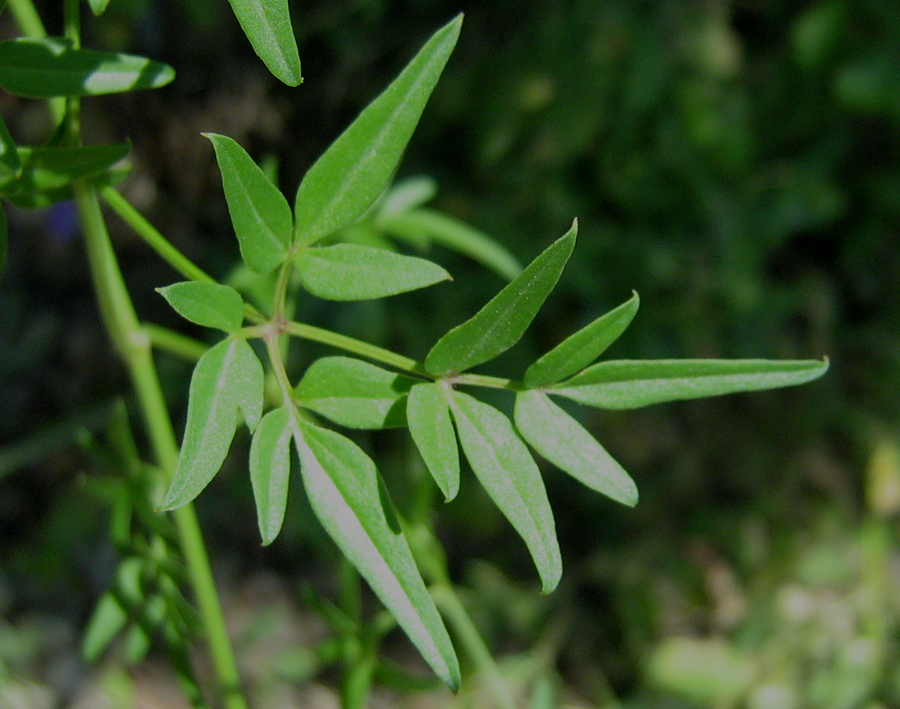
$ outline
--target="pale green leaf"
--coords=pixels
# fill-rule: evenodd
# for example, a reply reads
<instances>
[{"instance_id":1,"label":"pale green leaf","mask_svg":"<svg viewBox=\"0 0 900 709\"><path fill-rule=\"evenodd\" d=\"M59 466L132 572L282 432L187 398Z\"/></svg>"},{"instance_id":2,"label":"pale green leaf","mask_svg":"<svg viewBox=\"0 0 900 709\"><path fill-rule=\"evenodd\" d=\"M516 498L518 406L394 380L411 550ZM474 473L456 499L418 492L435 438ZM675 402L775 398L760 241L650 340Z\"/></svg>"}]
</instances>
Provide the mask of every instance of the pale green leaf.
<instances>
[{"instance_id":1,"label":"pale green leaf","mask_svg":"<svg viewBox=\"0 0 900 709\"><path fill-rule=\"evenodd\" d=\"M290 205L279 190L239 144L229 137L205 132L206 137L212 142L223 181L223 188L243 260L254 271L261 273L271 272L284 262L291 244L293 223Z\"/></svg>"},{"instance_id":2,"label":"pale green leaf","mask_svg":"<svg viewBox=\"0 0 900 709\"><path fill-rule=\"evenodd\" d=\"M427 176L416 176L399 181L392 185L380 199L376 207L379 218L412 210L426 203L435 197L437 193L437 184L434 179Z\"/></svg>"},{"instance_id":3,"label":"pale green leaf","mask_svg":"<svg viewBox=\"0 0 900 709\"><path fill-rule=\"evenodd\" d=\"M361 429L377 429L405 425L404 409L406 396L416 380L381 368L360 360L341 356L319 358L308 369L295 390L294 397L297 403L343 426Z\"/></svg>"},{"instance_id":4,"label":"pale green leaf","mask_svg":"<svg viewBox=\"0 0 900 709\"><path fill-rule=\"evenodd\" d=\"M634 506L638 500L638 492L634 481L615 459L575 420L550 400L547 395L539 391L526 391L517 393L515 408L515 424L524 439L534 447L542 456L592 489L628 506Z\"/></svg>"},{"instance_id":5,"label":"pale green leaf","mask_svg":"<svg viewBox=\"0 0 900 709\"><path fill-rule=\"evenodd\" d=\"M0 116L0 187L19 175L21 168L21 163L15 142L8 130L5 122Z\"/></svg>"},{"instance_id":6,"label":"pale green leaf","mask_svg":"<svg viewBox=\"0 0 900 709\"><path fill-rule=\"evenodd\" d=\"M85 631L82 643L82 651L85 659L90 663L96 662L127 624L129 616L111 592L107 592L100 599L95 608Z\"/></svg>"},{"instance_id":7,"label":"pale green leaf","mask_svg":"<svg viewBox=\"0 0 900 709\"><path fill-rule=\"evenodd\" d=\"M456 43L462 20L459 16L434 34L417 55L387 89L375 99L311 167L298 188L294 209L299 243L310 244L352 223L366 211L385 189L419 120L425 105Z\"/></svg>"},{"instance_id":8,"label":"pale green leaf","mask_svg":"<svg viewBox=\"0 0 900 709\"><path fill-rule=\"evenodd\" d=\"M380 298L426 287L441 281L450 279L450 275L440 266L424 259L402 255L379 249L353 244L339 244L331 246L300 249L294 260L302 285L312 294L324 299L347 301Z\"/></svg>"},{"instance_id":9,"label":"pale green leaf","mask_svg":"<svg viewBox=\"0 0 900 709\"><path fill-rule=\"evenodd\" d=\"M618 307L602 316L566 339L540 358L527 369L524 376L524 384L530 388L544 387L562 380L576 373L587 366L601 355L625 330L633 319L638 309L639 299L635 292L632 298Z\"/></svg>"},{"instance_id":10,"label":"pale green leaf","mask_svg":"<svg viewBox=\"0 0 900 709\"><path fill-rule=\"evenodd\" d=\"M102 15L105 11L111 0L88 0L89 4L94 15L98 16Z\"/></svg>"},{"instance_id":11,"label":"pale green leaf","mask_svg":"<svg viewBox=\"0 0 900 709\"><path fill-rule=\"evenodd\" d=\"M229 338L208 350L197 363L190 383L187 417L181 453L174 476L160 509L171 510L190 502L203 490L219 470L226 456L236 429L238 409L242 410L249 429L254 430L262 414L264 374L261 363L245 339Z\"/></svg>"},{"instance_id":12,"label":"pale green leaf","mask_svg":"<svg viewBox=\"0 0 900 709\"><path fill-rule=\"evenodd\" d=\"M805 360L622 360L598 363L568 380L550 388L549 393L563 396L583 404L609 409L630 409L668 401L715 396L729 393L770 389L801 384L819 378L828 369L828 361Z\"/></svg>"},{"instance_id":13,"label":"pale green leaf","mask_svg":"<svg viewBox=\"0 0 900 709\"><path fill-rule=\"evenodd\" d=\"M201 326L215 328L231 333L238 331L243 324L243 300L237 291L225 285L193 281L187 281L156 289L167 301L172 308L187 320Z\"/></svg>"},{"instance_id":14,"label":"pale green leaf","mask_svg":"<svg viewBox=\"0 0 900 709\"><path fill-rule=\"evenodd\" d=\"M575 244L577 228L577 221L569 231L545 250L518 276L469 320L449 331L435 344L425 359L425 367L428 372L437 376L460 372L495 358L518 342L558 280Z\"/></svg>"},{"instance_id":15,"label":"pale green leaf","mask_svg":"<svg viewBox=\"0 0 900 709\"><path fill-rule=\"evenodd\" d=\"M508 418L491 406L460 392L452 392L451 408L462 449L474 472L487 492L524 540L531 554L541 578L544 592L550 592L557 586L562 574L562 564L553 515L539 470L527 448L513 428Z\"/></svg>"},{"instance_id":16,"label":"pale green leaf","mask_svg":"<svg viewBox=\"0 0 900 709\"><path fill-rule=\"evenodd\" d=\"M283 406L268 412L261 420L253 435L249 457L249 469L257 512L259 528L263 544L268 545L278 536L284 520L289 486L290 462L290 442L292 437L291 412L289 408Z\"/></svg>"},{"instance_id":17,"label":"pale green leaf","mask_svg":"<svg viewBox=\"0 0 900 709\"><path fill-rule=\"evenodd\" d=\"M452 688L458 687L460 678L458 662L446 629L418 570L385 488L371 459L350 440L334 432L317 427L295 416L295 440L301 461L302 477L312 509L328 533L363 576L439 677Z\"/></svg>"},{"instance_id":18,"label":"pale green leaf","mask_svg":"<svg viewBox=\"0 0 900 709\"><path fill-rule=\"evenodd\" d=\"M460 480L460 467L458 447L451 418L447 393L440 383L422 383L414 385L408 395L406 414L410 433L428 469L448 502L458 494Z\"/></svg>"},{"instance_id":19,"label":"pale green leaf","mask_svg":"<svg viewBox=\"0 0 900 709\"><path fill-rule=\"evenodd\" d=\"M257 54L274 76L289 86L298 86L302 81L300 58L291 22L288 0L228 0L244 32Z\"/></svg>"}]
</instances>

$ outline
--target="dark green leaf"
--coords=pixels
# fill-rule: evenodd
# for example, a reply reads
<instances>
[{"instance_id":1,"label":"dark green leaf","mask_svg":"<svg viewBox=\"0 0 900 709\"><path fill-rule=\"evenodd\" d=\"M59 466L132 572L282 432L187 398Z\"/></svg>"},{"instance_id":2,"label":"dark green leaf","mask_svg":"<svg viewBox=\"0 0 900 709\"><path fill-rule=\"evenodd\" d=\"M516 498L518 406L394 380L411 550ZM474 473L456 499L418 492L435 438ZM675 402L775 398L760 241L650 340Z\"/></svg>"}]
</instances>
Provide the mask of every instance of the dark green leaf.
<instances>
[{"instance_id":1,"label":"dark green leaf","mask_svg":"<svg viewBox=\"0 0 900 709\"><path fill-rule=\"evenodd\" d=\"M174 71L170 66L137 56L73 48L69 40L61 38L48 38L40 39L18 38L0 42L0 86L15 94L32 98L47 98L63 96L99 95L162 87L174 79Z\"/></svg>"},{"instance_id":2,"label":"dark green leaf","mask_svg":"<svg viewBox=\"0 0 900 709\"><path fill-rule=\"evenodd\" d=\"M212 143L223 180L223 186L233 225L239 242L242 258L251 269L259 273L269 273L284 262L291 244L293 223L290 206L282 194L237 142L225 136L209 133L205 133Z\"/></svg>"},{"instance_id":3,"label":"dark green leaf","mask_svg":"<svg viewBox=\"0 0 900 709\"><path fill-rule=\"evenodd\" d=\"M441 267L427 260L354 244L339 244L325 247L305 248L299 251L294 261L302 284L310 293L324 299L348 301L380 298L426 287L441 281L450 279L450 275Z\"/></svg>"},{"instance_id":4,"label":"dark green leaf","mask_svg":"<svg viewBox=\"0 0 900 709\"><path fill-rule=\"evenodd\" d=\"M352 223L366 211L385 189L419 120L425 105L456 43L462 20L461 15L436 33L392 84L376 98L314 164L301 182L295 202L296 229L300 243L310 244Z\"/></svg>"},{"instance_id":5,"label":"dark green leaf","mask_svg":"<svg viewBox=\"0 0 900 709\"><path fill-rule=\"evenodd\" d=\"M549 393L563 396L587 405L610 409L628 409L669 401L714 396L736 392L770 389L800 384L819 378L828 368L828 361L804 360L658 360L637 361L623 360L598 363L572 378L549 389Z\"/></svg>"},{"instance_id":6,"label":"dark green leaf","mask_svg":"<svg viewBox=\"0 0 900 709\"><path fill-rule=\"evenodd\" d=\"M358 446L339 434L319 428L295 416L295 439L301 461L302 477L311 506L326 530L384 603L439 677L454 690L460 680L458 662L448 634L418 570L387 493L374 464Z\"/></svg>"},{"instance_id":7,"label":"dark green leaf","mask_svg":"<svg viewBox=\"0 0 900 709\"><path fill-rule=\"evenodd\" d=\"M515 423L520 433L542 456L592 489L628 506L634 506L638 500L637 487L629 475L581 425L550 400L547 395L538 390L517 393L515 409Z\"/></svg>"},{"instance_id":8,"label":"dark green leaf","mask_svg":"<svg viewBox=\"0 0 900 709\"><path fill-rule=\"evenodd\" d=\"M14 179L19 175L21 167L21 163L15 142L9 132L5 123L0 116L0 188L10 181Z\"/></svg>"},{"instance_id":9,"label":"dark green leaf","mask_svg":"<svg viewBox=\"0 0 900 709\"><path fill-rule=\"evenodd\" d=\"M302 406L314 411L343 426L362 429L377 429L405 425L404 411L405 399L415 380L359 360L346 357L336 356L320 358L310 366L295 390L295 399Z\"/></svg>"},{"instance_id":10,"label":"dark green leaf","mask_svg":"<svg viewBox=\"0 0 900 709\"><path fill-rule=\"evenodd\" d=\"M258 522L263 544L268 545L277 537L281 529L285 515L289 485L290 463L290 442L292 437L291 412L289 408L283 406L267 413L261 420L253 435L249 457L250 476L257 510Z\"/></svg>"},{"instance_id":11,"label":"dark green leaf","mask_svg":"<svg viewBox=\"0 0 900 709\"><path fill-rule=\"evenodd\" d=\"M562 572L562 564L553 516L539 470L525 445L516 433L507 417L492 407L460 392L452 392L451 408L462 448L468 461L484 488L526 543L540 575L544 592L550 592L558 585Z\"/></svg>"},{"instance_id":12,"label":"dark green leaf","mask_svg":"<svg viewBox=\"0 0 900 709\"><path fill-rule=\"evenodd\" d=\"M218 284L192 281L187 281L156 289L173 309L186 319L201 326L219 329L231 333L238 331L243 323L243 300L237 291L227 286Z\"/></svg>"},{"instance_id":13,"label":"dark green leaf","mask_svg":"<svg viewBox=\"0 0 900 709\"><path fill-rule=\"evenodd\" d=\"M242 410L246 423L251 430L256 428L262 413L264 375L261 363L245 339L229 338L207 351L197 363L190 384L186 426L180 457L171 485L159 509L171 510L190 502L203 490L219 470L226 456L235 432L238 410Z\"/></svg>"},{"instance_id":14,"label":"dark green leaf","mask_svg":"<svg viewBox=\"0 0 900 709\"><path fill-rule=\"evenodd\" d=\"M531 365L525 372L524 383L529 389L548 386L576 373L598 358L624 331L632 321L639 307L639 299L636 292L630 300L599 318L566 339Z\"/></svg>"},{"instance_id":15,"label":"dark green leaf","mask_svg":"<svg viewBox=\"0 0 900 709\"><path fill-rule=\"evenodd\" d=\"M228 0L244 32L257 54L274 76L289 86L297 86L302 82L301 65L297 46L291 23L289 7L287 0Z\"/></svg>"},{"instance_id":16,"label":"dark green leaf","mask_svg":"<svg viewBox=\"0 0 900 709\"><path fill-rule=\"evenodd\" d=\"M0 277L5 267L8 251L8 223L3 206L0 203Z\"/></svg>"},{"instance_id":17,"label":"dark green leaf","mask_svg":"<svg viewBox=\"0 0 900 709\"><path fill-rule=\"evenodd\" d=\"M558 280L575 244L577 229L577 221L568 232L544 251L518 276L469 320L451 330L436 343L426 357L425 367L428 372L437 376L460 372L493 359L514 345L522 336Z\"/></svg>"},{"instance_id":18,"label":"dark green leaf","mask_svg":"<svg viewBox=\"0 0 900 709\"><path fill-rule=\"evenodd\" d=\"M407 402L407 417L410 433L429 471L448 502L457 496L460 482L460 467L457 443L450 415L448 393L440 383L420 383L412 387Z\"/></svg>"},{"instance_id":19,"label":"dark green leaf","mask_svg":"<svg viewBox=\"0 0 900 709\"><path fill-rule=\"evenodd\" d=\"M4 188L4 193L13 193L27 191L49 191L68 186L75 180L100 174L105 172L128 156L131 148L130 144L103 145L74 147L39 147L35 148L19 147L18 152L21 163L21 174L20 179Z\"/></svg>"}]
</instances>

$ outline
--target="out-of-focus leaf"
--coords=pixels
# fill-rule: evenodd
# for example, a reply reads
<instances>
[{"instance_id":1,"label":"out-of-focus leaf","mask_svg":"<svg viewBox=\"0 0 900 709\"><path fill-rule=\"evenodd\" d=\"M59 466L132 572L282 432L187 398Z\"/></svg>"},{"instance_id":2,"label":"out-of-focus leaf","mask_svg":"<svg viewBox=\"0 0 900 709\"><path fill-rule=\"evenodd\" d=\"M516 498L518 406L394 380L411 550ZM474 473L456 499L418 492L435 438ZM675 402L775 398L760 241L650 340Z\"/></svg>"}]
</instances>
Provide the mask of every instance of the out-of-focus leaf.
<instances>
[{"instance_id":1,"label":"out-of-focus leaf","mask_svg":"<svg viewBox=\"0 0 900 709\"><path fill-rule=\"evenodd\" d=\"M300 249L294 260L302 285L312 294L324 299L347 301L380 298L426 287L441 281L450 279L450 275L441 267L427 260L354 244L338 244L331 246Z\"/></svg>"},{"instance_id":2,"label":"out-of-focus leaf","mask_svg":"<svg viewBox=\"0 0 900 709\"><path fill-rule=\"evenodd\" d=\"M456 43L462 20L459 16L434 34L417 55L387 89L377 97L311 167L299 186L295 201L295 225L300 243L310 244L352 223L367 210L385 189L419 120L425 105Z\"/></svg>"},{"instance_id":3,"label":"out-of-focus leaf","mask_svg":"<svg viewBox=\"0 0 900 709\"><path fill-rule=\"evenodd\" d=\"M544 592L549 593L558 585L562 572L562 564L553 515L539 470L527 448L515 432L509 419L491 406L460 392L452 392L451 408L462 448L474 472L489 495L525 541L541 577Z\"/></svg>"},{"instance_id":4,"label":"out-of-focus leaf","mask_svg":"<svg viewBox=\"0 0 900 709\"><path fill-rule=\"evenodd\" d=\"M92 663L98 660L125 626L128 620L128 615L112 593L108 592L103 595L95 608L85 631L82 647L82 651L86 660Z\"/></svg>"},{"instance_id":5,"label":"out-of-focus leaf","mask_svg":"<svg viewBox=\"0 0 900 709\"><path fill-rule=\"evenodd\" d=\"M1 202L0 205L0 277L5 267L8 251L8 222Z\"/></svg>"},{"instance_id":6,"label":"out-of-focus leaf","mask_svg":"<svg viewBox=\"0 0 900 709\"><path fill-rule=\"evenodd\" d=\"M248 427L254 430L262 414L264 375L261 363L245 339L229 338L207 351L197 363L190 384L186 426L181 453L173 480L159 509L166 510L174 509L190 502L202 491L220 469L235 433L238 409L242 411Z\"/></svg>"},{"instance_id":7,"label":"out-of-focus leaf","mask_svg":"<svg viewBox=\"0 0 900 709\"><path fill-rule=\"evenodd\" d=\"M90 6L92 11L95 16L99 16L103 14L107 8L111 0L88 0Z\"/></svg>"},{"instance_id":8,"label":"out-of-focus leaf","mask_svg":"<svg viewBox=\"0 0 900 709\"><path fill-rule=\"evenodd\" d=\"M19 175L21 167L21 163L16 145L2 117L0 117L0 189L8 182Z\"/></svg>"},{"instance_id":9,"label":"out-of-focus leaf","mask_svg":"<svg viewBox=\"0 0 900 709\"><path fill-rule=\"evenodd\" d=\"M531 388L543 387L560 381L584 368L600 356L624 331L635 317L639 304L639 299L636 292L630 300L599 318L566 339L531 365L526 371L524 377L524 384Z\"/></svg>"},{"instance_id":10,"label":"out-of-focus leaf","mask_svg":"<svg viewBox=\"0 0 900 709\"><path fill-rule=\"evenodd\" d=\"M630 409L668 401L715 396L737 392L764 390L807 383L823 375L828 368L828 361L808 360L650 360L640 361L622 360L598 363L566 381L549 388L549 393L566 397L587 405L610 409Z\"/></svg>"},{"instance_id":11,"label":"out-of-focus leaf","mask_svg":"<svg viewBox=\"0 0 900 709\"><path fill-rule=\"evenodd\" d=\"M283 406L268 412L261 420L253 435L249 457L250 475L258 517L258 522L263 544L268 545L278 536L284 520L289 486L290 462L290 444L292 433L290 407Z\"/></svg>"},{"instance_id":12,"label":"out-of-focus leaf","mask_svg":"<svg viewBox=\"0 0 900 709\"><path fill-rule=\"evenodd\" d=\"M551 245L541 254L518 276L490 301L472 318L451 330L438 340L425 359L425 367L429 373L437 376L460 372L494 358L511 347L520 339L558 280L575 244L577 229L577 221L566 234Z\"/></svg>"},{"instance_id":13,"label":"out-of-focus leaf","mask_svg":"<svg viewBox=\"0 0 900 709\"><path fill-rule=\"evenodd\" d=\"M237 291L225 285L193 281L187 281L156 289L180 315L191 322L206 327L216 328L231 333L240 329L243 321L243 300Z\"/></svg>"},{"instance_id":14,"label":"out-of-focus leaf","mask_svg":"<svg viewBox=\"0 0 900 709\"><path fill-rule=\"evenodd\" d=\"M311 506L326 530L384 603L439 677L452 688L458 687L460 679L458 662L448 634L418 570L387 493L373 463L359 447L341 435L315 426L295 416L295 440L301 461L302 477Z\"/></svg>"},{"instance_id":15,"label":"out-of-focus leaf","mask_svg":"<svg viewBox=\"0 0 900 709\"><path fill-rule=\"evenodd\" d=\"M27 178L23 180L17 180L0 189L0 194L13 204L24 209L36 209L45 208L65 201L74 199L74 193L71 182L61 187L37 191ZM81 179L99 189L103 187L118 185L128 177L132 166L127 163L121 163L108 170L86 176Z\"/></svg>"},{"instance_id":16,"label":"out-of-focus leaf","mask_svg":"<svg viewBox=\"0 0 900 709\"><path fill-rule=\"evenodd\" d=\"M320 358L311 365L294 391L295 400L302 406L310 409L343 426L362 429L377 429L405 425L404 408L406 396L416 380L353 358L336 356Z\"/></svg>"},{"instance_id":17,"label":"out-of-focus leaf","mask_svg":"<svg viewBox=\"0 0 900 709\"><path fill-rule=\"evenodd\" d=\"M137 56L73 48L71 41L61 38L17 38L0 42L0 85L11 93L32 98L50 98L58 96L98 95L156 88L166 85L174 79L174 71L170 66Z\"/></svg>"},{"instance_id":18,"label":"out-of-focus leaf","mask_svg":"<svg viewBox=\"0 0 900 709\"><path fill-rule=\"evenodd\" d=\"M545 458L589 487L625 505L634 506L638 500L638 492L634 481L615 459L575 420L550 400L547 395L539 391L525 391L517 394L514 414L516 426L524 438Z\"/></svg>"},{"instance_id":19,"label":"out-of-focus leaf","mask_svg":"<svg viewBox=\"0 0 900 709\"><path fill-rule=\"evenodd\" d=\"M447 393L439 383L421 383L413 386L409 393L406 414L410 433L428 469L447 501L453 500L458 493L460 481L460 467L458 447L450 415L449 402Z\"/></svg>"},{"instance_id":20,"label":"out-of-focus leaf","mask_svg":"<svg viewBox=\"0 0 900 709\"><path fill-rule=\"evenodd\" d=\"M14 196L18 193L53 191L70 185L74 180L104 173L121 161L126 158L131 148L131 144L119 144L73 147L18 147L18 156L21 166L19 179L6 185L3 190L4 195Z\"/></svg>"},{"instance_id":21,"label":"out-of-focus leaf","mask_svg":"<svg viewBox=\"0 0 900 709\"><path fill-rule=\"evenodd\" d=\"M288 0L228 0L244 32L257 54L274 76L289 86L297 86L302 82L301 65L299 54L291 22Z\"/></svg>"},{"instance_id":22,"label":"out-of-focus leaf","mask_svg":"<svg viewBox=\"0 0 900 709\"><path fill-rule=\"evenodd\" d=\"M228 137L206 132L206 137L212 142L223 181L223 186L231 218L238 239L243 261L254 271L267 274L282 264L291 244L293 223L290 206L282 194L237 142Z\"/></svg>"},{"instance_id":23,"label":"out-of-focus leaf","mask_svg":"<svg viewBox=\"0 0 900 709\"><path fill-rule=\"evenodd\" d=\"M425 176L418 176L405 179L394 184L379 201L377 208L378 217L382 218L392 215L407 212L424 204L434 198L437 193L437 184L432 178Z\"/></svg>"}]
</instances>

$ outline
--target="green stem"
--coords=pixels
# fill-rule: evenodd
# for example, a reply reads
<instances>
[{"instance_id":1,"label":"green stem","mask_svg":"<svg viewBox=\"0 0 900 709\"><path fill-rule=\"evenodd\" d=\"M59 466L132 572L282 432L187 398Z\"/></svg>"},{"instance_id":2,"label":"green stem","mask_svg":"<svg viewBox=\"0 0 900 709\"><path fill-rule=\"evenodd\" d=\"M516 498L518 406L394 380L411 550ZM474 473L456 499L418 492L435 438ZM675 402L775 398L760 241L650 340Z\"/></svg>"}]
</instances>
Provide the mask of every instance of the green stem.
<instances>
[{"instance_id":1,"label":"green stem","mask_svg":"<svg viewBox=\"0 0 900 709\"><path fill-rule=\"evenodd\" d=\"M149 337L153 348L171 353L188 361L196 362L209 348L205 343L167 328L150 323L144 323L143 328Z\"/></svg>"}]
</instances>

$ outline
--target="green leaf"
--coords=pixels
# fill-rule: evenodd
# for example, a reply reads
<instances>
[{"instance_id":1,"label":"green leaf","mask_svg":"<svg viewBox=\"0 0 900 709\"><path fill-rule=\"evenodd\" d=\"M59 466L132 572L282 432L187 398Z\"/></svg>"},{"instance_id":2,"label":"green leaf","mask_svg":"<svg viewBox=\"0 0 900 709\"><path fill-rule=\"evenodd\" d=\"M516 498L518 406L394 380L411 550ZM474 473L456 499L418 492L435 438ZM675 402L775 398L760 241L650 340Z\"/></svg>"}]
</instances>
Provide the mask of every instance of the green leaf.
<instances>
[{"instance_id":1,"label":"green leaf","mask_svg":"<svg viewBox=\"0 0 900 709\"><path fill-rule=\"evenodd\" d=\"M161 87L171 82L175 72L170 66L137 56L73 48L71 41L61 38L47 38L41 39L17 38L0 42L0 86L14 94L32 98L49 98L57 96L76 96L108 94Z\"/></svg>"},{"instance_id":2,"label":"green leaf","mask_svg":"<svg viewBox=\"0 0 900 709\"><path fill-rule=\"evenodd\" d=\"M187 281L156 289L176 312L189 321L202 326L219 329L231 333L238 331L243 324L243 300L237 291L227 286L218 284L192 281Z\"/></svg>"},{"instance_id":3,"label":"green leaf","mask_svg":"<svg viewBox=\"0 0 900 709\"><path fill-rule=\"evenodd\" d=\"M21 162L21 173L19 179L3 188L4 195L15 195L22 192L37 192L51 191L70 186L74 180L102 174L127 157L132 146L127 144L119 144L73 147L38 147L34 148L22 147L18 148L18 155Z\"/></svg>"},{"instance_id":4,"label":"green leaf","mask_svg":"<svg viewBox=\"0 0 900 709\"><path fill-rule=\"evenodd\" d=\"M347 301L380 298L426 287L444 280L450 280L450 275L440 266L424 259L401 255L379 249L353 244L339 244L331 246L301 249L294 260L302 284L310 293L324 299Z\"/></svg>"},{"instance_id":5,"label":"green leaf","mask_svg":"<svg viewBox=\"0 0 900 709\"><path fill-rule=\"evenodd\" d=\"M8 223L3 206L0 203L0 275L2 275L6 263L8 252Z\"/></svg>"},{"instance_id":6,"label":"green leaf","mask_svg":"<svg viewBox=\"0 0 900 709\"><path fill-rule=\"evenodd\" d=\"M425 359L425 370L436 376L460 372L493 359L511 347L520 339L558 280L575 244L577 229L577 220L568 232L545 250L518 276L469 320L449 331L435 344Z\"/></svg>"},{"instance_id":7,"label":"green leaf","mask_svg":"<svg viewBox=\"0 0 900 709\"><path fill-rule=\"evenodd\" d=\"M107 592L100 599L96 606L85 631L82 646L83 655L87 662L92 663L97 661L123 629L128 621L128 615L111 592Z\"/></svg>"},{"instance_id":8,"label":"green leaf","mask_svg":"<svg viewBox=\"0 0 900 709\"><path fill-rule=\"evenodd\" d=\"M258 55L272 74L281 81L290 86L298 86L302 81L300 58L291 23L289 7L287 0L228 0L245 34Z\"/></svg>"},{"instance_id":9,"label":"green leaf","mask_svg":"<svg viewBox=\"0 0 900 709\"><path fill-rule=\"evenodd\" d=\"M204 133L206 137L212 142L223 181L223 186L233 225L238 239L243 260L254 271L261 273L271 272L284 262L291 244L293 223L290 206L282 194L237 142L228 137L211 133Z\"/></svg>"},{"instance_id":10,"label":"green leaf","mask_svg":"<svg viewBox=\"0 0 900 709\"><path fill-rule=\"evenodd\" d=\"M1 116L0 118L0 187L1 187L18 176L21 169L21 163L15 142L10 134L6 125Z\"/></svg>"},{"instance_id":11,"label":"green leaf","mask_svg":"<svg viewBox=\"0 0 900 709\"><path fill-rule=\"evenodd\" d=\"M102 15L105 11L111 0L88 0L89 4L94 15L98 16Z\"/></svg>"},{"instance_id":12,"label":"green leaf","mask_svg":"<svg viewBox=\"0 0 900 709\"><path fill-rule=\"evenodd\" d=\"M492 270L506 280L511 280L521 273L522 268L518 260L503 247L484 233L460 221L436 211L424 207L410 211L382 214L374 221L377 227L394 236L416 244L433 241L471 258L482 265Z\"/></svg>"},{"instance_id":13,"label":"green leaf","mask_svg":"<svg viewBox=\"0 0 900 709\"><path fill-rule=\"evenodd\" d=\"M296 229L300 243L310 244L352 223L366 211L385 189L419 120L425 105L456 43L462 20L460 15L433 35L418 54L386 90L376 98L311 167L299 186L295 201Z\"/></svg>"},{"instance_id":14,"label":"green leaf","mask_svg":"<svg viewBox=\"0 0 900 709\"><path fill-rule=\"evenodd\" d=\"M251 431L256 428L262 413L264 375L261 363L245 339L229 338L210 349L198 361L191 379L186 425L180 458L171 484L161 505L160 510L172 510L193 500L206 486L219 470L226 456L236 429L238 409L242 410L246 422Z\"/></svg>"},{"instance_id":15,"label":"green leaf","mask_svg":"<svg viewBox=\"0 0 900 709\"><path fill-rule=\"evenodd\" d=\"M294 415L295 439L302 465L302 477L311 506L325 529L370 585L439 677L454 690L458 687L460 679L458 662L448 634L418 570L387 493L374 464L358 446L339 434L316 427Z\"/></svg>"},{"instance_id":16,"label":"green leaf","mask_svg":"<svg viewBox=\"0 0 900 709\"><path fill-rule=\"evenodd\" d=\"M494 408L468 395L453 391L451 408L462 448L473 470L487 492L524 540L531 554L541 578L544 592L550 592L558 585L562 572L562 562L552 512L539 470L525 445L515 432L508 418Z\"/></svg>"},{"instance_id":17,"label":"green leaf","mask_svg":"<svg viewBox=\"0 0 900 709\"><path fill-rule=\"evenodd\" d=\"M285 515L289 485L290 463L290 444L292 433L290 407L283 406L267 413L261 420L253 436L249 457L250 476L257 510L258 522L263 544L268 545L277 537L281 529Z\"/></svg>"},{"instance_id":18,"label":"green leaf","mask_svg":"<svg viewBox=\"0 0 900 709\"><path fill-rule=\"evenodd\" d=\"M433 199L437 193L437 184L432 178L425 176L416 176L399 181L390 187L380 199L377 205L377 213L379 218L410 211Z\"/></svg>"},{"instance_id":19,"label":"green leaf","mask_svg":"<svg viewBox=\"0 0 900 709\"><path fill-rule=\"evenodd\" d=\"M446 501L452 500L458 493L460 481L460 463L457 443L450 414L447 392L440 383L420 383L412 387L408 397L406 414L411 435L428 469L444 495Z\"/></svg>"},{"instance_id":20,"label":"green leaf","mask_svg":"<svg viewBox=\"0 0 900 709\"><path fill-rule=\"evenodd\" d=\"M344 426L360 429L378 429L405 425L404 408L406 395L416 380L381 368L360 360L341 356L319 358L310 366L295 390L294 397L298 404Z\"/></svg>"},{"instance_id":21,"label":"green leaf","mask_svg":"<svg viewBox=\"0 0 900 709\"><path fill-rule=\"evenodd\" d=\"M639 297L635 292L631 299L620 306L602 316L566 339L531 365L526 371L524 377L524 384L530 388L544 387L562 380L578 372L596 359L622 334L634 318L639 306Z\"/></svg>"},{"instance_id":22,"label":"green leaf","mask_svg":"<svg viewBox=\"0 0 900 709\"><path fill-rule=\"evenodd\" d=\"M549 389L549 393L566 397L583 404L609 409L630 409L668 401L714 396L737 392L762 390L802 384L820 377L828 369L828 361L806 360L655 360L640 361L622 360L598 363L572 378Z\"/></svg>"},{"instance_id":23,"label":"green leaf","mask_svg":"<svg viewBox=\"0 0 900 709\"><path fill-rule=\"evenodd\" d=\"M638 500L638 492L634 481L612 456L579 423L551 401L547 395L539 391L527 391L517 393L515 408L515 424L521 434L542 456L592 489L628 506L634 506Z\"/></svg>"}]
</instances>

